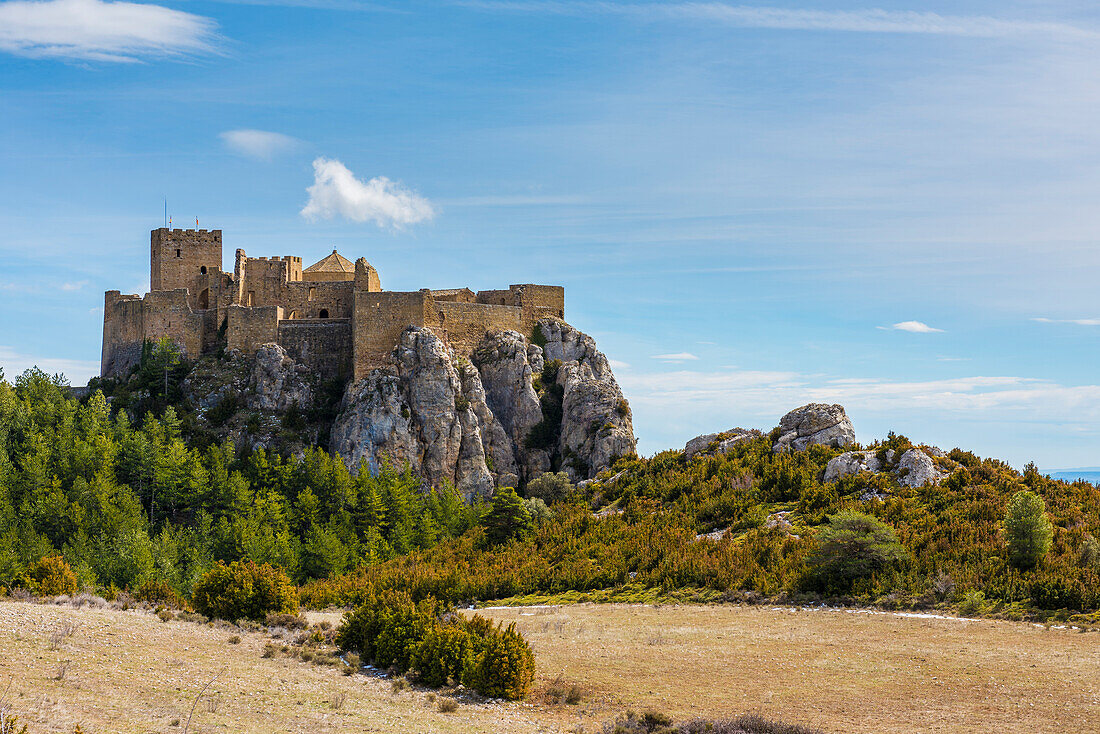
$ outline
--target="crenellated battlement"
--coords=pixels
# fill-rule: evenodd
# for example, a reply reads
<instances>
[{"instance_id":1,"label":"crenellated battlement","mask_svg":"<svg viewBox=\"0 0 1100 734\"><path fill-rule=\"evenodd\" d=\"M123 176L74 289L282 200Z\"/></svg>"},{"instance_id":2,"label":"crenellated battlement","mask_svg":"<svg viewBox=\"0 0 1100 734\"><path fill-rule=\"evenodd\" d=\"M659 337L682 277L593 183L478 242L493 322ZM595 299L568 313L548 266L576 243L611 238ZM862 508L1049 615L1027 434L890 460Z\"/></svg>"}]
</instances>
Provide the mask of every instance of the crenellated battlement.
<instances>
[{"instance_id":1,"label":"crenellated battlement","mask_svg":"<svg viewBox=\"0 0 1100 734\"><path fill-rule=\"evenodd\" d=\"M298 360L331 375L360 378L370 370L387 364L401 331L411 325L431 328L457 353L468 356L487 332L509 329L529 335L538 319L549 317L564 319L564 288L523 283L504 290L474 291L462 288L400 292L382 291L378 271L362 257L353 263L336 251L304 270L301 256L248 257L243 249L236 249L233 273L222 271L222 230L158 228L150 232L150 292L144 296L105 292L102 376L123 376L139 361L143 341L171 338L190 359L212 350L224 340L227 348L249 353L265 343L279 343Z\"/></svg>"}]
</instances>

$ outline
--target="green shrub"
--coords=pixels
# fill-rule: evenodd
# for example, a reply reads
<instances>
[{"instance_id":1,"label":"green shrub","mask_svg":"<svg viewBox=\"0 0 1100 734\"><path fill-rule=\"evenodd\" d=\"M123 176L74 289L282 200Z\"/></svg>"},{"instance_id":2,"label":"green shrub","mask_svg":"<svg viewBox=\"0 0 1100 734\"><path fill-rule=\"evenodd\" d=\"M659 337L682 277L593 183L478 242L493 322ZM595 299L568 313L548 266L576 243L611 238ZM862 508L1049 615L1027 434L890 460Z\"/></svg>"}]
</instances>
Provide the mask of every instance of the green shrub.
<instances>
[{"instance_id":1,"label":"green shrub","mask_svg":"<svg viewBox=\"0 0 1100 734\"><path fill-rule=\"evenodd\" d=\"M186 605L184 601L167 581L150 579L144 582L132 595L137 600L153 604L160 604L182 610Z\"/></svg>"},{"instance_id":2,"label":"green shrub","mask_svg":"<svg viewBox=\"0 0 1100 734\"><path fill-rule=\"evenodd\" d=\"M67 562L60 556L42 557L39 561L29 564L22 577L22 585L28 590L37 595L47 597L76 594L78 588L77 577Z\"/></svg>"},{"instance_id":3,"label":"green shrub","mask_svg":"<svg viewBox=\"0 0 1100 734\"><path fill-rule=\"evenodd\" d=\"M982 613L986 606L986 601L984 593L979 590L972 590L965 593L959 605L959 609L960 613L969 616L977 615Z\"/></svg>"},{"instance_id":4,"label":"green shrub","mask_svg":"<svg viewBox=\"0 0 1100 734\"><path fill-rule=\"evenodd\" d=\"M18 717L6 714L0 718L0 734L28 734L28 726L24 724L20 728Z\"/></svg>"},{"instance_id":5,"label":"green shrub","mask_svg":"<svg viewBox=\"0 0 1100 734\"><path fill-rule=\"evenodd\" d=\"M853 511L844 511L829 517L829 523L817 533L815 551L809 560L825 587L835 590L847 590L856 579L866 577L904 560L906 556L904 549L898 542L893 529L874 517Z\"/></svg>"},{"instance_id":6,"label":"green shrub","mask_svg":"<svg viewBox=\"0 0 1100 734\"><path fill-rule=\"evenodd\" d=\"M269 613L276 612L296 614L298 610L298 591L282 571L267 564L259 565L249 560L236 562L228 566L219 562L195 584L192 599L195 609L208 617L232 620L243 618L254 620L264 620Z\"/></svg>"},{"instance_id":7,"label":"green shrub","mask_svg":"<svg viewBox=\"0 0 1100 734\"><path fill-rule=\"evenodd\" d=\"M1052 525L1045 512L1045 505L1042 498L1030 491L1024 490L1015 494L1009 502L1005 513L1004 526L1010 561L1014 566L1023 569L1033 568L1050 550L1053 533Z\"/></svg>"},{"instance_id":8,"label":"green shrub","mask_svg":"<svg viewBox=\"0 0 1100 734\"><path fill-rule=\"evenodd\" d=\"M537 498L550 505L565 499L573 488L567 473L563 472L552 473L548 472L542 474L528 483L525 490L525 497L530 498Z\"/></svg>"},{"instance_id":9,"label":"green shrub","mask_svg":"<svg viewBox=\"0 0 1100 734\"><path fill-rule=\"evenodd\" d=\"M535 667L533 652L512 623L506 630L495 629L484 639L484 648L479 654L466 683L483 695L514 700L522 699L528 693L534 678Z\"/></svg>"},{"instance_id":10,"label":"green shrub","mask_svg":"<svg viewBox=\"0 0 1100 734\"><path fill-rule=\"evenodd\" d=\"M440 624L431 629L417 647L412 659L412 666L418 673L420 682L431 687L442 687L462 680L473 665L474 645L470 634L461 624Z\"/></svg>"}]
</instances>

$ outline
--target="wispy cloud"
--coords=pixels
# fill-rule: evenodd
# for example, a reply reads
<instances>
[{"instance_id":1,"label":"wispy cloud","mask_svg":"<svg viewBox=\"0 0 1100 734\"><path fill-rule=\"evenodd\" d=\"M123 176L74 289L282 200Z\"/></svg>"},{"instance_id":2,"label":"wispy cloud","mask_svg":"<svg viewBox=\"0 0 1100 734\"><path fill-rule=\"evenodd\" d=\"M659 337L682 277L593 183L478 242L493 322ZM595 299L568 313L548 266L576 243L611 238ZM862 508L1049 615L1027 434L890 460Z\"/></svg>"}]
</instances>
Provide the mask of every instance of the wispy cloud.
<instances>
[{"instance_id":1,"label":"wispy cloud","mask_svg":"<svg viewBox=\"0 0 1100 734\"><path fill-rule=\"evenodd\" d=\"M221 132L219 136L227 148L234 153L257 160L270 161L278 154L290 151L299 145L300 141L290 136L275 132L252 129L237 129Z\"/></svg>"},{"instance_id":2,"label":"wispy cloud","mask_svg":"<svg viewBox=\"0 0 1100 734\"><path fill-rule=\"evenodd\" d=\"M651 358L669 362L678 362L699 360L699 357L689 352L681 352L679 353L674 353L651 355Z\"/></svg>"},{"instance_id":3,"label":"wispy cloud","mask_svg":"<svg viewBox=\"0 0 1100 734\"><path fill-rule=\"evenodd\" d=\"M1042 323L1057 324L1071 324L1083 326L1100 326L1100 318L1061 319L1054 319L1042 317L1035 317L1031 320Z\"/></svg>"},{"instance_id":4,"label":"wispy cloud","mask_svg":"<svg viewBox=\"0 0 1100 734\"><path fill-rule=\"evenodd\" d=\"M649 3L625 3L577 0L545 1L469 0L458 5L484 11L534 13L580 16L624 16L646 21L682 20L749 28L877 33L928 34L994 38L1030 35L1094 40L1100 37L1100 31L1064 23L1031 21L983 16L947 15L931 12L870 9L852 11L796 9L739 5L717 2Z\"/></svg>"},{"instance_id":5,"label":"wispy cloud","mask_svg":"<svg viewBox=\"0 0 1100 734\"><path fill-rule=\"evenodd\" d=\"M81 281L71 282L66 282L61 285L61 290L69 292L81 290L83 288L89 283L86 279Z\"/></svg>"},{"instance_id":6,"label":"wispy cloud","mask_svg":"<svg viewBox=\"0 0 1100 734\"><path fill-rule=\"evenodd\" d=\"M608 358L608 362L611 367L615 369L630 369L630 364L626 362L614 359Z\"/></svg>"},{"instance_id":7,"label":"wispy cloud","mask_svg":"<svg viewBox=\"0 0 1100 734\"><path fill-rule=\"evenodd\" d=\"M886 330L895 330L904 331L912 333L943 333L942 329L932 327L920 321L906 321L896 323L890 326L880 326L875 328Z\"/></svg>"},{"instance_id":8,"label":"wispy cloud","mask_svg":"<svg viewBox=\"0 0 1100 734\"><path fill-rule=\"evenodd\" d=\"M3 368L5 379L11 381L31 367L36 367L50 374L60 373L66 376L73 385L85 385L90 378L99 374L100 366L98 362L46 356L25 355L8 346L0 345L0 368Z\"/></svg>"},{"instance_id":9,"label":"wispy cloud","mask_svg":"<svg viewBox=\"0 0 1100 734\"><path fill-rule=\"evenodd\" d=\"M1021 418L1091 420L1100 419L1100 385L1069 386L1046 380L1011 376L976 376L924 381L894 381L879 379L847 379L825 378L790 372L737 370L710 372L684 370L670 373L624 374L618 378L632 402L661 411L671 410L690 413L703 409L729 412L727 406L737 406L739 413L750 415L780 415L794 407L810 402L841 403L847 408L878 412L931 410L944 414L989 418L993 410L1004 416L1011 412Z\"/></svg>"},{"instance_id":10,"label":"wispy cloud","mask_svg":"<svg viewBox=\"0 0 1100 734\"><path fill-rule=\"evenodd\" d=\"M365 183L357 179L352 172L338 160L320 157L313 161L314 184L307 189L310 196L308 203L301 211L301 216L311 220L340 217L357 222L373 221L380 226L391 226L397 228L431 219L436 212L428 200L383 176L374 177Z\"/></svg>"},{"instance_id":11,"label":"wispy cloud","mask_svg":"<svg viewBox=\"0 0 1100 734\"><path fill-rule=\"evenodd\" d=\"M212 19L155 5L97 0L11 0L0 4L0 50L22 56L108 62L134 62L145 58L212 53L214 49L216 23Z\"/></svg>"}]
</instances>

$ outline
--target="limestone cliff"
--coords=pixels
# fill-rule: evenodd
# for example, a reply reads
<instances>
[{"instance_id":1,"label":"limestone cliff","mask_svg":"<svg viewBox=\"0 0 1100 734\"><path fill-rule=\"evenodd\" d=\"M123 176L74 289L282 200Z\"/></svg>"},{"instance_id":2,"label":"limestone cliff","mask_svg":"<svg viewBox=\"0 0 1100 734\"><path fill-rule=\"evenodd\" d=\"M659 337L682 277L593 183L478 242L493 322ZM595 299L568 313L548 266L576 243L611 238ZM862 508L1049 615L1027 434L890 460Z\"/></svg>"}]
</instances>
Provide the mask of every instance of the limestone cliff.
<instances>
[{"instance_id":1,"label":"limestone cliff","mask_svg":"<svg viewBox=\"0 0 1100 734\"><path fill-rule=\"evenodd\" d=\"M348 386L332 431L331 450L338 452L353 469L364 463L372 472L387 459L399 466L406 463L433 485L449 480L465 495L490 494L495 486L513 486L558 467L575 480L590 478L636 448L629 408L605 358L590 337L561 322L547 318L538 323L534 342L513 330L487 334L474 351L472 362L456 357L428 327L408 327L392 353L392 366L373 370L367 377Z\"/></svg>"}]
</instances>

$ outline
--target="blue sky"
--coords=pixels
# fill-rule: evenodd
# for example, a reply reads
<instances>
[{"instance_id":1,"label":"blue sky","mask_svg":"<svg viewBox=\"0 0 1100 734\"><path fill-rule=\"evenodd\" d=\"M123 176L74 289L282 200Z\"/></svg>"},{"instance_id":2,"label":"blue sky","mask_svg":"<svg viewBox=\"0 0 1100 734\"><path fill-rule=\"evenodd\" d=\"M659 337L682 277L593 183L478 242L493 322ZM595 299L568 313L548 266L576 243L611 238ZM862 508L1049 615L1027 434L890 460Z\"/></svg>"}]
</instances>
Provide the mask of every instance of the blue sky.
<instances>
[{"instance_id":1,"label":"blue sky","mask_svg":"<svg viewBox=\"0 0 1100 734\"><path fill-rule=\"evenodd\" d=\"M1045 470L1100 464L1100 247L1100 9L1087 2L819 3L756 4L551 1L370 3L351 0L127 3L4 0L0 5L0 358L9 379L33 362L81 382L98 370L104 289L143 292L148 286L148 231L162 223L164 196L175 225L223 229L227 268L237 246L254 255L300 254L310 263L333 249L374 263L387 290L466 286L478 289L531 281L566 285L568 321L597 338L633 406L641 450L648 454L704 432L739 426L770 428L789 409L813 400L844 403L863 442L894 430L945 448L961 446L1020 465L1033 459Z\"/></svg>"}]
</instances>

